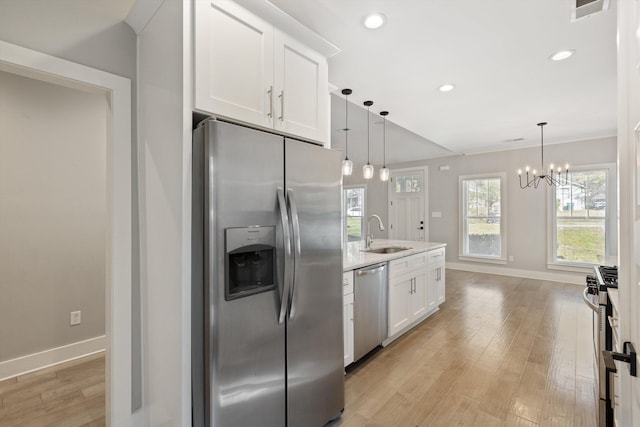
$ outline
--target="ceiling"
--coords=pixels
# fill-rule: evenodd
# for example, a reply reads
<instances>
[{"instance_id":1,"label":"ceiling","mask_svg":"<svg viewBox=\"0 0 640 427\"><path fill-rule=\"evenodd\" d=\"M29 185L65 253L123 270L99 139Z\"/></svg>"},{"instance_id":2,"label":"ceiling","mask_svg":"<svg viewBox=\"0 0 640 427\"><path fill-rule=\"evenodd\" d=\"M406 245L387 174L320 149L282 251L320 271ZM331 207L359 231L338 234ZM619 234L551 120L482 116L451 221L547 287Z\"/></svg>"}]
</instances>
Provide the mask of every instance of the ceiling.
<instances>
[{"instance_id":1,"label":"ceiling","mask_svg":"<svg viewBox=\"0 0 640 427\"><path fill-rule=\"evenodd\" d=\"M616 131L616 2L610 2L610 10L570 23L570 0L347 0L269 0L275 5L341 49L341 53L329 58L329 79L336 87L353 89L349 128L349 155L357 164L366 163L366 115L361 104L363 100L373 100L371 126L371 163L382 163L382 143L378 112L388 109L387 146L387 163L540 145L537 122L546 121L545 144L614 136ZM47 37L57 46L72 45L125 19L135 0L0 0L0 26L3 34L11 34L29 46L31 39ZM344 100L338 89L332 97L332 145L342 149L344 139ZM361 23L364 16L371 11L383 12L388 23L379 30L367 30ZM552 62L547 57L562 49L575 49L576 55L564 61ZM444 83L454 83L457 87L447 94L436 89ZM243 4L267 0L241 0Z\"/></svg>"},{"instance_id":2,"label":"ceiling","mask_svg":"<svg viewBox=\"0 0 640 427\"><path fill-rule=\"evenodd\" d=\"M372 111L390 110L389 120L455 153L473 153L540 145L540 134L536 122L547 121L545 144L614 136L616 131L616 2L611 2L610 10L570 23L570 0L405 0L401 1L383 0L269 0L274 4L337 46L342 52L329 59L329 81L338 87L354 89L351 98L359 105L365 100L374 100ZM412 160L430 155L434 147L406 149L401 141L393 139L389 148L393 161ZM373 11L385 13L387 24L379 30L368 30L361 23L366 14ZM547 57L562 49L575 49L576 55L564 61L554 62ZM344 136L336 130L344 125L344 119L332 128L334 146L341 147ZM447 94L436 89L445 83L454 83L457 87ZM354 137L354 150L362 145L362 141Z\"/></svg>"}]
</instances>

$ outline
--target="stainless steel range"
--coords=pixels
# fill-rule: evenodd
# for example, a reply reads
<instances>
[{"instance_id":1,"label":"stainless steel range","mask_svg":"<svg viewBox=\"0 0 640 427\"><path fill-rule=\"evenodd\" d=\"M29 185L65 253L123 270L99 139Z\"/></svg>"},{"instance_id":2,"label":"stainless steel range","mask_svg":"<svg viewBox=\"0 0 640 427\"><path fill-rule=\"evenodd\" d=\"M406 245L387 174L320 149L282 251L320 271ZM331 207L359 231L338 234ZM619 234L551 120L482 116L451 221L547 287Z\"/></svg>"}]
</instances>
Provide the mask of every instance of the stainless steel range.
<instances>
[{"instance_id":1,"label":"stainless steel range","mask_svg":"<svg viewBox=\"0 0 640 427\"><path fill-rule=\"evenodd\" d=\"M595 266L594 270L595 274L587 276L586 281L587 285L583 292L583 297L586 303L594 312L592 325L593 329L593 341L594 355L597 361L596 369L597 373L596 377L598 384L599 406L599 427L606 427L613 426L613 412L608 377L602 352L605 350L612 351L612 335L611 328L607 320L612 313L612 309L607 292L608 288L618 288L617 266Z\"/></svg>"}]
</instances>

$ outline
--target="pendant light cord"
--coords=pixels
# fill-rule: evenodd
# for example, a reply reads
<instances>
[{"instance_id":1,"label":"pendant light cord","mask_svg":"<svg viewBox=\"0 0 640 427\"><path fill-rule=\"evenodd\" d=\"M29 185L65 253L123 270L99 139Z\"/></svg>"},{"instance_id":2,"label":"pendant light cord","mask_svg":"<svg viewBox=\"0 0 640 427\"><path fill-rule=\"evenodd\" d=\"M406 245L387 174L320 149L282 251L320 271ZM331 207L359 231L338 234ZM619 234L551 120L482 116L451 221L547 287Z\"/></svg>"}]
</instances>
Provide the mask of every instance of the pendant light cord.
<instances>
[{"instance_id":1,"label":"pendant light cord","mask_svg":"<svg viewBox=\"0 0 640 427\"><path fill-rule=\"evenodd\" d=\"M367 140L368 144L367 149L367 160L368 160L367 164L370 164L369 152L370 150L370 131L369 118L370 114L369 109L370 111L370 105L368 105L367 108Z\"/></svg>"},{"instance_id":2,"label":"pendant light cord","mask_svg":"<svg viewBox=\"0 0 640 427\"><path fill-rule=\"evenodd\" d=\"M543 133L544 125L541 125L541 170L541 174L544 174L544 138Z\"/></svg>"},{"instance_id":3,"label":"pendant light cord","mask_svg":"<svg viewBox=\"0 0 640 427\"><path fill-rule=\"evenodd\" d=\"M386 116L383 116L383 167L386 167Z\"/></svg>"},{"instance_id":4,"label":"pendant light cord","mask_svg":"<svg viewBox=\"0 0 640 427\"><path fill-rule=\"evenodd\" d=\"M349 132L348 125L348 95L345 95L345 156L348 160L348 130Z\"/></svg>"}]
</instances>

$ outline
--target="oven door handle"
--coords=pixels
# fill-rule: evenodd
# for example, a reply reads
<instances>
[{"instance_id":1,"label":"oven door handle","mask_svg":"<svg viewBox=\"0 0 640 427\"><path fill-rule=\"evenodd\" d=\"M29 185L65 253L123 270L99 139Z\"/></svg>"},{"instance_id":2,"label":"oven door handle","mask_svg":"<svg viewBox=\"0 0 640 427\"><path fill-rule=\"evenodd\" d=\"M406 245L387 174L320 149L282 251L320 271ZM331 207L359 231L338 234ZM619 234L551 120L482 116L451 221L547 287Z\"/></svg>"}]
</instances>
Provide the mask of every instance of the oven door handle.
<instances>
[{"instance_id":1,"label":"oven door handle","mask_svg":"<svg viewBox=\"0 0 640 427\"><path fill-rule=\"evenodd\" d=\"M592 303L588 296L588 289L586 286L585 289L583 291L583 299L587 305L588 306L595 312L598 312L599 310L599 306Z\"/></svg>"}]
</instances>

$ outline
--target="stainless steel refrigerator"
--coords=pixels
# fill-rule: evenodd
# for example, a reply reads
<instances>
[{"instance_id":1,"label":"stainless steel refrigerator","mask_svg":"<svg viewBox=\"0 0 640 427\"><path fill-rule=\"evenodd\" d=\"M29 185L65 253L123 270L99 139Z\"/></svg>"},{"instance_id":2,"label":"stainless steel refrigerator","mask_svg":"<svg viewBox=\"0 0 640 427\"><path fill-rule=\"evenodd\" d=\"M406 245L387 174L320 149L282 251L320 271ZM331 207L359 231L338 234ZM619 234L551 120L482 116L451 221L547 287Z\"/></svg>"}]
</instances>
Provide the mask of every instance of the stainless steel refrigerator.
<instances>
[{"instance_id":1,"label":"stainless steel refrigerator","mask_svg":"<svg viewBox=\"0 0 640 427\"><path fill-rule=\"evenodd\" d=\"M338 152L282 136L208 118L193 131L193 287L192 298L193 426L319 427L341 414L344 407L342 315L341 187L340 156Z\"/></svg>"}]
</instances>

